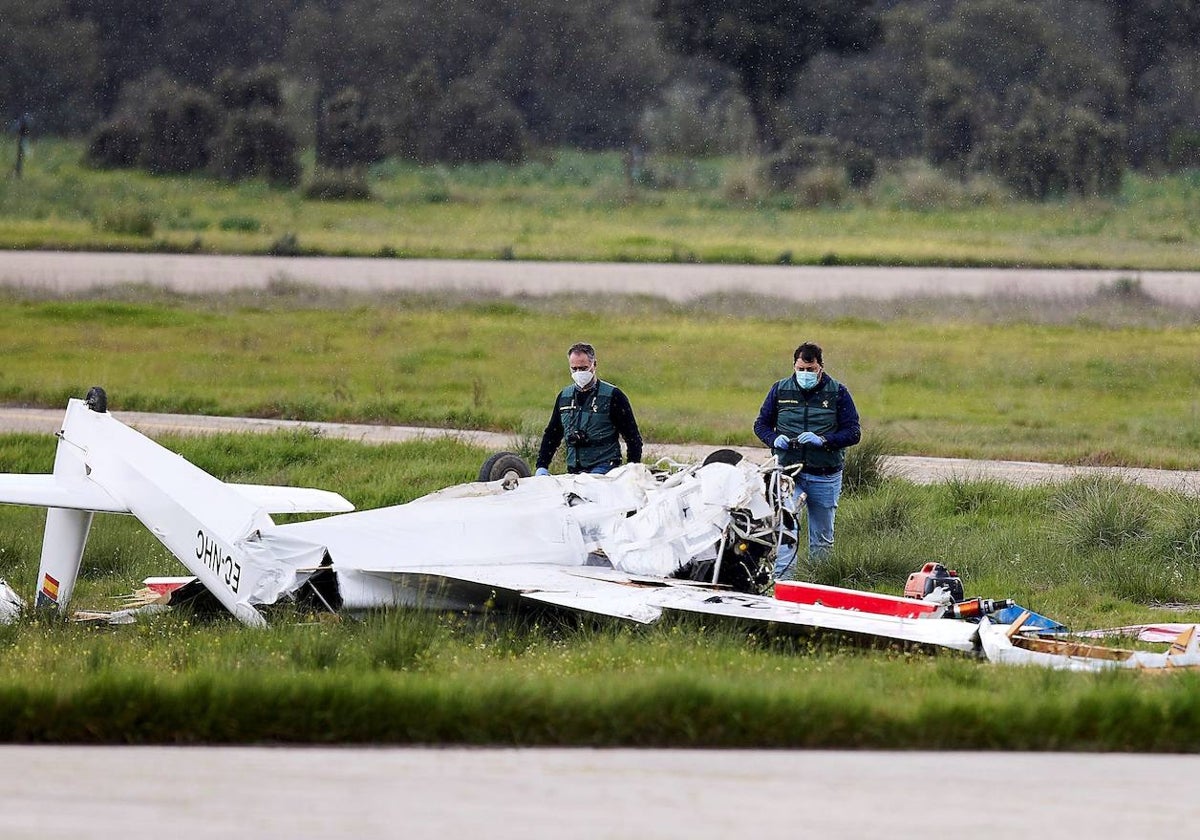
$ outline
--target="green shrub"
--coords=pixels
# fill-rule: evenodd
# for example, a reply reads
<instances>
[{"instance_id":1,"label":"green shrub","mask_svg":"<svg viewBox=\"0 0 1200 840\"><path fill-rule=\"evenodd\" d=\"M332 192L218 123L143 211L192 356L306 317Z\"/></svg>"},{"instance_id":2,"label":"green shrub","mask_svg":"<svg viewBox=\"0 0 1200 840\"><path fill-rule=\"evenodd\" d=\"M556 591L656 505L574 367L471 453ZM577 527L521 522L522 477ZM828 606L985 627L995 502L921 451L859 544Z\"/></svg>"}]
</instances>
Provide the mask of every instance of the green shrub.
<instances>
[{"instance_id":1,"label":"green shrub","mask_svg":"<svg viewBox=\"0 0 1200 840\"><path fill-rule=\"evenodd\" d=\"M230 180L264 177L275 185L294 186L299 182L301 171L296 138L282 117L282 71L277 67L265 66L247 71L227 70L220 75L215 84L218 99L225 110L224 121L219 134L213 139L211 168L217 175Z\"/></svg>"},{"instance_id":2,"label":"green shrub","mask_svg":"<svg viewBox=\"0 0 1200 840\"><path fill-rule=\"evenodd\" d=\"M867 494L863 494L854 507L838 518L838 524L866 534L898 534L911 528L916 523L909 497L894 485L889 485Z\"/></svg>"},{"instance_id":3,"label":"green shrub","mask_svg":"<svg viewBox=\"0 0 1200 840\"><path fill-rule=\"evenodd\" d=\"M390 125L390 133L384 137L384 150L403 158L424 161L433 161L437 159L437 149L440 142L440 133L433 130L432 121L438 104L444 96L444 89L437 67L430 58L424 58L415 65L398 87L395 115Z\"/></svg>"},{"instance_id":4,"label":"green shrub","mask_svg":"<svg viewBox=\"0 0 1200 840\"><path fill-rule=\"evenodd\" d=\"M849 187L845 173L842 169L830 166L820 166L804 172L797 176L793 190L799 205L805 207L834 207L840 205L848 195Z\"/></svg>"},{"instance_id":5,"label":"green shrub","mask_svg":"<svg viewBox=\"0 0 1200 840\"><path fill-rule=\"evenodd\" d=\"M1110 282L1100 284L1097 289L1097 297L1104 299L1109 299L1127 303L1148 303L1153 301L1153 296L1146 291L1140 277L1120 276Z\"/></svg>"},{"instance_id":6,"label":"green shrub","mask_svg":"<svg viewBox=\"0 0 1200 840\"><path fill-rule=\"evenodd\" d=\"M451 163L498 161L506 163L520 163L528 154L529 140L523 119L516 109L485 84L457 81L449 87L435 114L434 124L440 136L440 142L434 152L437 159Z\"/></svg>"},{"instance_id":7,"label":"green shrub","mask_svg":"<svg viewBox=\"0 0 1200 840\"><path fill-rule=\"evenodd\" d=\"M1075 107L1063 112L1060 106L1035 91L1022 116L1012 128L997 127L993 129L981 153L982 166L1004 179L1020 196L1040 200L1055 194L1071 193L1088 196L1114 194L1119 188L1125 171L1124 131L1120 126L1103 120L1091 110Z\"/></svg>"},{"instance_id":8,"label":"green shrub","mask_svg":"<svg viewBox=\"0 0 1200 840\"><path fill-rule=\"evenodd\" d=\"M1088 196L1113 195L1119 190L1125 167L1125 131L1120 125L1103 120L1091 110L1076 107L1068 110L1059 125L1058 142L1064 157L1063 166L1069 190L1077 195Z\"/></svg>"},{"instance_id":9,"label":"green shrub","mask_svg":"<svg viewBox=\"0 0 1200 840\"><path fill-rule=\"evenodd\" d=\"M1167 161L1170 168L1176 170L1200 167L1200 131L1178 128L1170 133L1167 145Z\"/></svg>"},{"instance_id":10,"label":"green shrub","mask_svg":"<svg viewBox=\"0 0 1200 840\"><path fill-rule=\"evenodd\" d=\"M261 221L255 217L249 216L229 216L221 219L217 227L224 231L233 231L253 233L258 232L261 228Z\"/></svg>"},{"instance_id":11,"label":"green shrub","mask_svg":"<svg viewBox=\"0 0 1200 840\"><path fill-rule=\"evenodd\" d=\"M296 256L302 254L299 244L298 238L294 233L288 232L283 234L272 243L268 252L271 256Z\"/></svg>"},{"instance_id":12,"label":"green shrub","mask_svg":"<svg viewBox=\"0 0 1200 840\"><path fill-rule=\"evenodd\" d=\"M1176 496L1168 506L1158 512L1155 523L1155 531L1151 539L1154 556L1186 565L1195 573L1200 572L1200 500L1194 497Z\"/></svg>"},{"instance_id":13,"label":"green shrub","mask_svg":"<svg viewBox=\"0 0 1200 840\"><path fill-rule=\"evenodd\" d=\"M975 112L973 86L964 81L954 67L946 61L933 61L929 70L929 78L921 104L924 116L924 148L926 160L935 165L965 162L973 150L977 139L979 118Z\"/></svg>"},{"instance_id":14,"label":"green shrub","mask_svg":"<svg viewBox=\"0 0 1200 840\"><path fill-rule=\"evenodd\" d=\"M820 166L831 166L836 164L838 158L836 141L828 137L806 136L796 136L787 141L780 151L764 159L760 166L760 173L764 181L775 191L785 191L795 186L801 174Z\"/></svg>"},{"instance_id":15,"label":"green shrub","mask_svg":"<svg viewBox=\"0 0 1200 840\"><path fill-rule=\"evenodd\" d=\"M266 110L275 114L281 114L283 102L282 88L283 80L283 73L281 68L271 65L264 65L247 71L227 69L218 76L214 84L216 95L223 109L228 112L258 110Z\"/></svg>"},{"instance_id":16,"label":"green shrub","mask_svg":"<svg viewBox=\"0 0 1200 840\"><path fill-rule=\"evenodd\" d=\"M721 192L726 201L738 203L754 203L763 199L766 189L758 162L748 157L743 157L725 169L721 185Z\"/></svg>"},{"instance_id":17,"label":"green shrub","mask_svg":"<svg viewBox=\"0 0 1200 840\"><path fill-rule=\"evenodd\" d=\"M672 84L662 93L659 103L646 109L639 122L638 133L654 151L705 157L717 154L745 151L753 146L756 130L744 97L734 91L725 91L715 97L705 98L703 87L685 81Z\"/></svg>"},{"instance_id":18,"label":"green shrub","mask_svg":"<svg viewBox=\"0 0 1200 840\"><path fill-rule=\"evenodd\" d=\"M274 184L293 186L298 183L301 174L296 140L282 119L267 109L258 109L231 113L227 117L223 129L214 142L212 167L217 175L232 180L262 176Z\"/></svg>"},{"instance_id":19,"label":"green shrub","mask_svg":"<svg viewBox=\"0 0 1200 840\"><path fill-rule=\"evenodd\" d=\"M382 131L379 123L365 118L363 95L353 87L342 90L323 104L317 123L316 146L316 162L318 166L334 169L346 169L380 160Z\"/></svg>"},{"instance_id":20,"label":"green shrub","mask_svg":"<svg viewBox=\"0 0 1200 840\"><path fill-rule=\"evenodd\" d=\"M839 202L849 186L858 189L865 186L874 179L877 169L876 157L869 150L852 143L840 143L832 138L821 136L797 136L790 139L780 151L762 160L758 168L758 177L774 191L781 192L797 188L802 203L812 206Z\"/></svg>"},{"instance_id":21,"label":"green shrub","mask_svg":"<svg viewBox=\"0 0 1200 840\"><path fill-rule=\"evenodd\" d=\"M130 168L136 165L140 154L142 135L142 128L132 118L119 118L99 124L90 135L84 159L85 164L97 169Z\"/></svg>"},{"instance_id":22,"label":"green shrub","mask_svg":"<svg viewBox=\"0 0 1200 840\"><path fill-rule=\"evenodd\" d=\"M874 181L878 168L877 158L871 151L855 144L849 144L843 147L841 154L849 186L854 189L862 189Z\"/></svg>"},{"instance_id":23,"label":"green shrub","mask_svg":"<svg viewBox=\"0 0 1200 840\"><path fill-rule=\"evenodd\" d=\"M187 173L203 169L208 165L210 145L220 126L221 116L214 99L208 93L196 88L165 84L155 88L146 109L138 160L138 165L155 174Z\"/></svg>"},{"instance_id":24,"label":"green shrub","mask_svg":"<svg viewBox=\"0 0 1200 840\"><path fill-rule=\"evenodd\" d=\"M147 210L143 208L135 208L119 207L104 212L98 221L97 227L102 231L118 234L142 237L150 237L154 235L156 224L154 216Z\"/></svg>"},{"instance_id":25,"label":"green shrub","mask_svg":"<svg viewBox=\"0 0 1200 840\"><path fill-rule=\"evenodd\" d=\"M926 168L911 168L901 173L898 179L898 187L893 200L894 204L901 208L923 211L931 211L946 207L953 207L959 202L962 192L961 183L942 172Z\"/></svg>"},{"instance_id":26,"label":"green shrub","mask_svg":"<svg viewBox=\"0 0 1200 840\"><path fill-rule=\"evenodd\" d=\"M347 201L363 201L371 199L372 195L364 173L359 170L334 170L318 169L304 191L304 196L309 199L318 200Z\"/></svg>"}]
</instances>

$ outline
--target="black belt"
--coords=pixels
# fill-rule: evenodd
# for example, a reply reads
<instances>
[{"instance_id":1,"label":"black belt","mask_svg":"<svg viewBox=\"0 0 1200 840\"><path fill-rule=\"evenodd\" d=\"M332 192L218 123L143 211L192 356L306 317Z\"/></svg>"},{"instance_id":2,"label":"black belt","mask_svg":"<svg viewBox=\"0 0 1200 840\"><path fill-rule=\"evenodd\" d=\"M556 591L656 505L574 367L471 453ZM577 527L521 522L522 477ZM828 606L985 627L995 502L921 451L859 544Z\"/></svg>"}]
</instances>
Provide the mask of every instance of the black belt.
<instances>
[{"instance_id":1,"label":"black belt","mask_svg":"<svg viewBox=\"0 0 1200 840\"><path fill-rule=\"evenodd\" d=\"M842 471L843 467L813 467L803 466L800 473L817 476L829 476Z\"/></svg>"}]
</instances>

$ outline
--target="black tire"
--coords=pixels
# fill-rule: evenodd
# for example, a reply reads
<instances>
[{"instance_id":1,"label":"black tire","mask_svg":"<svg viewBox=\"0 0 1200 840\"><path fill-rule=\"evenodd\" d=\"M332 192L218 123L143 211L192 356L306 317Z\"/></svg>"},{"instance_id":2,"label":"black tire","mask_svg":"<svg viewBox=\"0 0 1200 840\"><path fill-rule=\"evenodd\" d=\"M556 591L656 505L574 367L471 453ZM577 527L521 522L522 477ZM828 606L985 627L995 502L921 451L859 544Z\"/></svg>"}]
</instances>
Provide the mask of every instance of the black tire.
<instances>
[{"instance_id":1,"label":"black tire","mask_svg":"<svg viewBox=\"0 0 1200 840\"><path fill-rule=\"evenodd\" d=\"M702 464L705 466L712 463L721 463L733 465L737 464L744 458L741 454L732 449L725 448L713 451L704 460Z\"/></svg>"},{"instance_id":2,"label":"black tire","mask_svg":"<svg viewBox=\"0 0 1200 840\"><path fill-rule=\"evenodd\" d=\"M508 478L520 478L529 477L533 472L525 460L515 453L509 452L500 452L491 456L483 463L478 476L478 481L485 482L502 480Z\"/></svg>"}]
</instances>

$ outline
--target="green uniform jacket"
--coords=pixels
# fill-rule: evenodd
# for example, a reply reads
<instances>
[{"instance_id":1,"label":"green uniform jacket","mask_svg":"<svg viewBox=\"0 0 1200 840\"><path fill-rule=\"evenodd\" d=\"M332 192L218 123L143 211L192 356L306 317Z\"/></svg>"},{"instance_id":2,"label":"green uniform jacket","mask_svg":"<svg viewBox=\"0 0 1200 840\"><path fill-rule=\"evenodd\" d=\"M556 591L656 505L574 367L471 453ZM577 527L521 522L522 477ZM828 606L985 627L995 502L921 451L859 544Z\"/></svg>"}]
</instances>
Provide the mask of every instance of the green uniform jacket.
<instances>
[{"instance_id":1,"label":"green uniform jacket","mask_svg":"<svg viewBox=\"0 0 1200 840\"><path fill-rule=\"evenodd\" d=\"M776 386L778 413L775 426L778 432L792 438L806 431L814 433L826 439L838 429L837 414L837 400L840 383L826 375L819 387L807 392L801 389L792 375L779 381ZM810 445L805 445L784 450L780 456L781 466L788 466L803 462L808 467L823 469L841 469L844 463L844 450Z\"/></svg>"},{"instance_id":2,"label":"green uniform jacket","mask_svg":"<svg viewBox=\"0 0 1200 840\"><path fill-rule=\"evenodd\" d=\"M559 395L558 408L566 443L566 463L569 471L586 471L599 464L621 462L621 452L617 430L611 420L610 409L614 386L602 380L590 392L590 398L577 405L575 399L576 389L574 385L566 386ZM587 442L572 443L574 433L584 433Z\"/></svg>"}]
</instances>

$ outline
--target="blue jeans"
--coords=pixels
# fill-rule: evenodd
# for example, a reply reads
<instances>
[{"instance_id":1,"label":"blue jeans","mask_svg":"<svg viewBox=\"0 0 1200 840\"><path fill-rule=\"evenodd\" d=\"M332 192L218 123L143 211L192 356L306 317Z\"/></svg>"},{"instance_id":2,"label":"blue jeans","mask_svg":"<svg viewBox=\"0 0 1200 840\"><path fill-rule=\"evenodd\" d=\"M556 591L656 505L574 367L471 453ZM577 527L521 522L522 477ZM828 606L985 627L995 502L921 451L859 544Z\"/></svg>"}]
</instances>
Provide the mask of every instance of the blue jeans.
<instances>
[{"instance_id":1,"label":"blue jeans","mask_svg":"<svg viewBox=\"0 0 1200 840\"><path fill-rule=\"evenodd\" d=\"M808 556L811 561L819 561L828 557L834 543L834 520L842 486L843 472L839 471L829 476L818 476L801 473L797 475L793 500L797 505L801 493L806 494L805 506L808 523ZM775 580L785 579L791 574L796 558L799 539L795 533L796 543L781 545L775 563ZM800 510L796 509L798 523Z\"/></svg>"}]
</instances>

